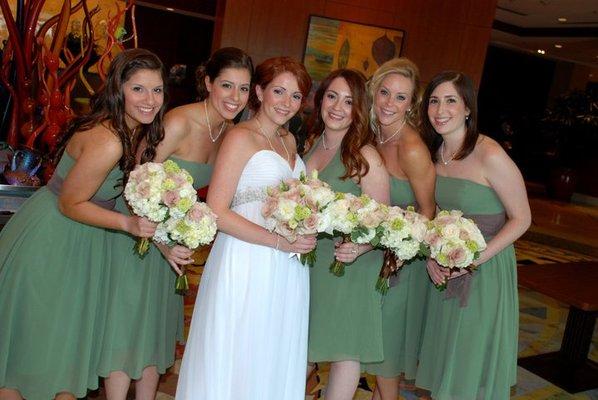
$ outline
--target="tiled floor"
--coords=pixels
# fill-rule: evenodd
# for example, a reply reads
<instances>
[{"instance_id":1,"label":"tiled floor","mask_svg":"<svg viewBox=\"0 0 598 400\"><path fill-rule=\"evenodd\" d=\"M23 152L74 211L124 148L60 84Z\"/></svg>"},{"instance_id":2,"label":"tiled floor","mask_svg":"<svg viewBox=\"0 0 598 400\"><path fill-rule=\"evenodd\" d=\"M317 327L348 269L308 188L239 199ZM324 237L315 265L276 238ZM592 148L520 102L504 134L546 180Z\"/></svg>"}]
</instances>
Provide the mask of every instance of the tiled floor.
<instances>
[{"instance_id":1,"label":"tiled floor","mask_svg":"<svg viewBox=\"0 0 598 400\"><path fill-rule=\"evenodd\" d=\"M575 261L598 260L598 208L561 203L534 197L530 202L532 207L533 223L528 234L516 243L518 264L523 265L542 264ZM557 350L561 341L568 310L567 306L548 297L520 287L520 322L519 355L525 356ZM555 386L522 368L518 368L518 383L510 399L525 400L564 400L569 399L598 400L598 390L572 395ZM181 360L178 360L171 372L162 378L160 386L158 400L170 400L176 389L177 370ZM193 290L186 300L186 328L189 324L201 268L201 267L190 270ZM327 366L323 365L318 375L319 383L314 381L310 394L306 399L315 399L324 392L327 379ZM373 377L364 375L355 398L361 400L370 399L373 385ZM590 354L591 359L598 362L598 328L597 326ZM418 394L408 390L402 390L400 399L411 400L419 399ZM205 253L198 255L198 263L205 257ZM93 397L100 400L103 396L101 392ZM179 346L178 357L182 355L183 347Z\"/></svg>"}]
</instances>

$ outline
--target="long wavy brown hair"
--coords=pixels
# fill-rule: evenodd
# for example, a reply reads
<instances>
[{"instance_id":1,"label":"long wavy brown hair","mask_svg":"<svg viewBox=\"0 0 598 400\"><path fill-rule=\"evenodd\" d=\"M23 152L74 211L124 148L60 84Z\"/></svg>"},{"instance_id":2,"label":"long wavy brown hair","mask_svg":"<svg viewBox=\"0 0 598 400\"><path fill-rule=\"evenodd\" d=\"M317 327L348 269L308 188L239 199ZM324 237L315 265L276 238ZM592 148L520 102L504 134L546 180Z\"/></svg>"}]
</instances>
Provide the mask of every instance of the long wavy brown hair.
<instances>
[{"instance_id":1,"label":"long wavy brown hair","mask_svg":"<svg viewBox=\"0 0 598 400\"><path fill-rule=\"evenodd\" d=\"M128 81L133 74L140 70L152 70L160 72L163 82L167 81L164 67L158 56L147 50L138 48L123 51L116 56L110 65L108 74L103 86L90 101L91 113L73 119L69 124L57 147L54 159L57 160L62 154L69 140L76 132L88 130L101 123L106 123L121 142L123 147L123 153L118 165L125 175L125 183L129 173L136 165L135 156L137 147L144 137L147 145L142 154L141 163L153 160L156 153L156 146L164 139L163 117L167 103L166 91L164 94L164 102L152 123L138 126L139 132L134 132L126 125L125 102L123 88L124 83Z\"/></svg>"},{"instance_id":2,"label":"long wavy brown hair","mask_svg":"<svg viewBox=\"0 0 598 400\"><path fill-rule=\"evenodd\" d=\"M321 83L314 96L314 108L310 123L309 134L306 141L305 154L309 151L319 137L323 134L325 127L321 114L321 107L324 96L332 81L338 78L344 79L350 88L352 99L352 121L347 132L344 136L340 146L341 160L345 168L345 174L339 179L356 178L358 184L362 177L369 172L369 164L360 151L363 146L374 143L374 134L369 126L368 117L370 106L366 88L366 78L361 72L351 69L337 69L328 75Z\"/></svg>"}]
</instances>

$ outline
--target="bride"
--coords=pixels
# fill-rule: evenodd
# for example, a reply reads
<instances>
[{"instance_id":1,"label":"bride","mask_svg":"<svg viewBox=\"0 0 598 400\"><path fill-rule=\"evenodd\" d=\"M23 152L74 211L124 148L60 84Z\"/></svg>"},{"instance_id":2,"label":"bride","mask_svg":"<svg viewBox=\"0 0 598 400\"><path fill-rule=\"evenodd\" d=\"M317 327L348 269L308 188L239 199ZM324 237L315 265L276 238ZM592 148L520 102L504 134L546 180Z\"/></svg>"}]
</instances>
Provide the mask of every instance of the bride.
<instances>
[{"instance_id":1,"label":"bride","mask_svg":"<svg viewBox=\"0 0 598 400\"><path fill-rule=\"evenodd\" d=\"M299 111L310 89L311 81L303 65L287 57L267 59L255 69L255 90L250 99L251 108L257 113L249 120L239 124L226 135L216 161L207 201L218 217L219 232L204 269L179 378L176 400L214 399L255 400L305 399L305 365L307 358L307 333L309 314L309 271L291 253L307 253L317 244L314 236L302 236L294 243L266 230L261 212L266 187L279 184L282 179L299 176L306 166L297 154L294 136L281 127Z\"/></svg>"}]
</instances>

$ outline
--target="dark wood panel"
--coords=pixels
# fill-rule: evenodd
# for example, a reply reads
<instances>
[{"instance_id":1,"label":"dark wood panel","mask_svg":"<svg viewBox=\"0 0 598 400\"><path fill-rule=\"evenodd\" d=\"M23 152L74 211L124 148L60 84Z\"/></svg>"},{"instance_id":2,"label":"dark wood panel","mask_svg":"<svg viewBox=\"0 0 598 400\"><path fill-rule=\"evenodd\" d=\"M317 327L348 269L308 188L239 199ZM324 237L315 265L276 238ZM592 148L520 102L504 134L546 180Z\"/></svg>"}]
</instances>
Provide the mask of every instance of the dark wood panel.
<instances>
[{"instance_id":1,"label":"dark wood panel","mask_svg":"<svg viewBox=\"0 0 598 400\"><path fill-rule=\"evenodd\" d=\"M399 27L393 26L394 20L392 13L388 11L382 11L372 8L366 8L358 6L341 4L336 2L328 1L325 7L325 16L327 17L351 21L359 23L368 24L396 29L400 29Z\"/></svg>"},{"instance_id":2,"label":"dark wood panel","mask_svg":"<svg viewBox=\"0 0 598 400\"><path fill-rule=\"evenodd\" d=\"M212 16L216 16L217 5L219 0L200 0L202 1L194 0L143 0L143 3L150 3L158 7L168 7L185 11Z\"/></svg>"},{"instance_id":3,"label":"dark wood panel","mask_svg":"<svg viewBox=\"0 0 598 400\"><path fill-rule=\"evenodd\" d=\"M360 0L228 0L225 11L221 46L237 46L246 50L257 63L268 57L286 55L301 59L304 49L309 16L313 14L381 26L386 26L406 31L402 55L412 58L421 68L423 81L427 81L436 73L444 69L455 69L463 71L472 76L476 83L480 80L497 0L467 0L457 1L435 0L418 1L414 0L368 0L365 4Z\"/></svg>"}]
</instances>

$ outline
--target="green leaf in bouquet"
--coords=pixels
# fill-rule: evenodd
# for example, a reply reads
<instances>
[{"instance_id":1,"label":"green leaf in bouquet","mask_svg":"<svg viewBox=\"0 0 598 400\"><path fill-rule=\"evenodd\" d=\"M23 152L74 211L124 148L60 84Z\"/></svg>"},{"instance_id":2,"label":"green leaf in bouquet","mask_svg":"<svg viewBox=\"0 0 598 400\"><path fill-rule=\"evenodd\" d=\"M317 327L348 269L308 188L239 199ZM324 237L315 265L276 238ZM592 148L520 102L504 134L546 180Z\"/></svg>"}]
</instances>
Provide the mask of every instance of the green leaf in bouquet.
<instances>
[{"instance_id":1,"label":"green leaf in bouquet","mask_svg":"<svg viewBox=\"0 0 598 400\"><path fill-rule=\"evenodd\" d=\"M422 242L420 242L420 247L419 251L420 255L424 256L425 257L430 257L431 253L431 251L429 247L426 243Z\"/></svg>"},{"instance_id":2,"label":"green leaf in bouquet","mask_svg":"<svg viewBox=\"0 0 598 400\"><path fill-rule=\"evenodd\" d=\"M377 234L370 242L370 243L372 246L377 247L380 243L380 238Z\"/></svg>"},{"instance_id":3,"label":"green leaf in bouquet","mask_svg":"<svg viewBox=\"0 0 598 400\"><path fill-rule=\"evenodd\" d=\"M359 226L353 230L350 235L351 241L355 243L359 240L358 239L368 235L369 233L369 229L362 226Z\"/></svg>"},{"instance_id":4,"label":"green leaf in bouquet","mask_svg":"<svg viewBox=\"0 0 598 400\"><path fill-rule=\"evenodd\" d=\"M439 285L435 284L435 286L437 290L442 292L442 291L446 290L447 286L447 282L445 281L444 283Z\"/></svg>"}]
</instances>

